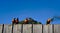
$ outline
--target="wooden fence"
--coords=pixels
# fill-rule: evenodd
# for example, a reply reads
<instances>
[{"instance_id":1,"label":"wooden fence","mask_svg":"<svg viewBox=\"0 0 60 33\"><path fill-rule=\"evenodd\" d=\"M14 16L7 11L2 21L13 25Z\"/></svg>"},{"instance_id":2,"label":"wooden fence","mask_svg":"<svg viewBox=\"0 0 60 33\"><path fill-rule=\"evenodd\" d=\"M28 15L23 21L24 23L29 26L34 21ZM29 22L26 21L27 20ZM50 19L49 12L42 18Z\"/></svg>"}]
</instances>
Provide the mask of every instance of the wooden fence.
<instances>
[{"instance_id":1,"label":"wooden fence","mask_svg":"<svg viewBox=\"0 0 60 33\"><path fill-rule=\"evenodd\" d=\"M51 24L52 25L47 25L35 24L20 24L10 25L4 24L0 24L0 33L60 33L60 25L53 25Z\"/></svg>"}]
</instances>

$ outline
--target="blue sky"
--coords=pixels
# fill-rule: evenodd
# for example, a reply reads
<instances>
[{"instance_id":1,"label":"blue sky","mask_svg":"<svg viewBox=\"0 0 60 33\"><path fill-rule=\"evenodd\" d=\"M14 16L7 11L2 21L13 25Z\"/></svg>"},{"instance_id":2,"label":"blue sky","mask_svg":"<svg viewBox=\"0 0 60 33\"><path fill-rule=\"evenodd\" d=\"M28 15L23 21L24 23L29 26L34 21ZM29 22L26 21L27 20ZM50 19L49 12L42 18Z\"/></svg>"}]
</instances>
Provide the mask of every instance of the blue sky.
<instances>
[{"instance_id":1,"label":"blue sky","mask_svg":"<svg viewBox=\"0 0 60 33\"><path fill-rule=\"evenodd\" d=\"M12 18L15 18L13 17L17 18L18 17L20 21L25 19L27 17L31 17L36 20L42 22L40 23L45 24L47 19L50 18L52 18L54 16L60 16L60 0L0 0L0 24L11 24ZM58 19L57 21L54 21L50 24L60 24L60 21Z\"/></svg>"}]
</instances>

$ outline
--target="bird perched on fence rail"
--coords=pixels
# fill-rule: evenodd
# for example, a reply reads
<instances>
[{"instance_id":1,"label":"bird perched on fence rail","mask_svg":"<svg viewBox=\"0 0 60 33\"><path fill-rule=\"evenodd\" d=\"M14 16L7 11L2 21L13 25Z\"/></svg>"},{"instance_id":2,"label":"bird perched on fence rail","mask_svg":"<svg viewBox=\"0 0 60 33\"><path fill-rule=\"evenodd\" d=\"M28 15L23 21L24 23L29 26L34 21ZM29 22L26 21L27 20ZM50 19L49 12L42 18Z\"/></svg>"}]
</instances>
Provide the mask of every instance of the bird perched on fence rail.
<instances>
[{"instance_id":1,"label":"bird perched on fence rail","mask_svg":"<svg viewBox=\"0 0 60 33\"><path fill-rule=\"evenodd\" d=\"M54 18L49 18L46 23L46 24L50 24L53 20L54 22Z\"/></svg>"},{"instance_id":2,"label":"bird perched on fence rail","mask_svg":"<svg viewBox=\"0 0 60 33\"><path fill-rule=\"evenodd\" d=\"M16 20L15 22L15 18L13 18L12 23L13 24L15 24Z\"/></svg>"},{"instance_id":3,"label":"bird perched on fence rail","mask_svg":"<svg viewBox=\"0 0 60 33\"><path fill-rule=\"evenodd\" d=\"M50 18L49 18L46 23L46 24L50 24L51 20Z\"/></svg>"},{"instance_id":4,"label":"bird perched on fence rail","mask_svg":"<svg viewBox=\"0 0 60 33\"><path fill-rule=\"evenodd\" d=\"M17 25L19 23L19 19L18 18L15 20Z\"/></svg>"},{"instance_id":5,"label":"bird perched on fence rail","mask_svg":"<svg viewBox=\"0 0 60 33\"><path fill-rule=\"evenodd\" d=\"M28 19L27 17L24 21L24 24L28 24Z\"/></svg>"}]
</instances>

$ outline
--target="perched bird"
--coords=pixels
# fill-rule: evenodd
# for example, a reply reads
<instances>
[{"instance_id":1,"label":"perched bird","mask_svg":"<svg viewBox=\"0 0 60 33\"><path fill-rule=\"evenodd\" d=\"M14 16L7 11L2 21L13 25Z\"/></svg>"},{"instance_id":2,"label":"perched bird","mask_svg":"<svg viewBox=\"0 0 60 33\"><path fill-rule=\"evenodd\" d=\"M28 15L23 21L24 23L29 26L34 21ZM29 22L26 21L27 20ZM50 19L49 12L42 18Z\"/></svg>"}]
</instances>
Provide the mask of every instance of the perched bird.
<instances>
[{"instance_id":1,"label":"perched bird","mask_svg":"<svg viewBox=\"0 0 60 33\"><path fill-rule=\"evenodd\" d=\"M19 19L17 18L15 21L16 25L17 24L19 23Z\"/></svg>"},{"instance_id":2,"label":"perched bird","mask_svg":"<svg viewBox=\"0 0 60 33\"><path fill-rule=\"evenodd\" d=\"M13 25L16 21L15 20L15 18L13 18L12 23Z\"/></svg>"},{"instance_id":3,"label":"perched bird","mask_svg":"<svg viewBox=\"0 0 60 33\"><path fill-rule=\"evenodd\" d=\"M27 17L24 21L24 24L28 24L28 19Z\"/></svg>"},{"instance_id":4,"label":"perched bird","mask_svg":"<svg viewBox=\"0 0 60 33\"><path fill-rule=\"evenodd\" d=\"M51 20L50 18L49 18L46 23L46 24L50 24Z\"/></svg>"}]
</instances>

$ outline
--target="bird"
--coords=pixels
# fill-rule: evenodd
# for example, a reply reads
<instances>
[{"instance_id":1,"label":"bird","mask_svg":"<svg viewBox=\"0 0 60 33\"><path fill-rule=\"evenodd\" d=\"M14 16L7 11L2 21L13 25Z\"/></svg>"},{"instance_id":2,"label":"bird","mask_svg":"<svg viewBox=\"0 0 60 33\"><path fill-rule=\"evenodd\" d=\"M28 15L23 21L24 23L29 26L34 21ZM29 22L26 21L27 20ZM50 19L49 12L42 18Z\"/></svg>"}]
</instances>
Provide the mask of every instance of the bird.
<instances>
[{"instance_id":1,"label":"bird","mask_svg":"<svg viewBox=\"0 0 60 33\"><path fill-rule=\"evenodd\" d=\"M13 18L12 23L13 24L15 24L16 20L15 22L15 18Z\"/></svg>"},{"instance_id":2,"label":"bird","mask_svg":"<svg viewBox=\"0 0 60 33\"><path fill-rule=\"evenodd\" d=\"M28 19L27 17L24 21L24 24L28 24Z\"/></svg>"},{"instance_id":3,"label":"bird","mask_svg":"<svg viewBox=\"0 0 60 33\"><path fill-rule=\"evenodd\" d=\"M15 23L18 24L19 23L19 19L17 18L16 17Z\"/></svg>"},{"instance_id":4,"label":"bird","mask_svg":"<svg viewBox=\"0 0 60 33\"><path fill-rule=\"evenodd\" d=\"M46 23L46 24L50 24L54 19L55 18L49 18Z\"/></svg>"},{"instance_id":5,"label":"bird","mask_svg":"<svg viewBox=\"0 0 60 33\"><path fill-rule=\"evenodd\" d=\"M50 24L51 21L53 21L49 18L46 23L46 24Z\"/></svg>"}]
</instances>

